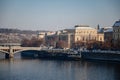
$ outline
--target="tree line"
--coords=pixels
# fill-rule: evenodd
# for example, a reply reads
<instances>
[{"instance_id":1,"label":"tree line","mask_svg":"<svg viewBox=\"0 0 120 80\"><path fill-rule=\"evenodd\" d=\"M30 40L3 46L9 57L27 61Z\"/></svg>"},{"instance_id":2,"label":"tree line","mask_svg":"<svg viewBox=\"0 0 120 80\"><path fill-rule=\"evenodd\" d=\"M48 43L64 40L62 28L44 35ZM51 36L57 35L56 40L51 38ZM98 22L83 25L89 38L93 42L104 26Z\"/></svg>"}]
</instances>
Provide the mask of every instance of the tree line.
<instances>
[{"instance_id":1,"label":"tree line","mask_svg":"<svg viewBox=\"0 0 120 80\"><path fill-rule=\"evenodd\" d=\"M21 46L24 47L39 47L42 43L43 45L43 40L41 39L35 38L37 37L31 37L33 38L29 39L26 38L21 41Z\"/></svg>"},{"instance_id":2,"label":"tree line","mask_svg":"<svg viewBox=\"0 0 120 80\"><path fill-rule=\"evenodd\" d=\"M84 47L88 49L89 50L95 49L108 50L120 50L120 40L116 41L116 45L112 40L109 40L104 42L92 40L91 41L81 42L82 41L77 41L77 42L72 44L71 48L75 48L78 49L82 47ZM34 37L30 39L23 39L21 43L22 45L20 46L27 47L39 47L41 45L46 45L47 47L47 45L43 39L39 39L35 37ZM53 43L52 46L54 46L56 48L67 48L68 46L67 47L68 43L66 41L62 41L62 40L55 43L54 40L53 40L48 43Z\"/></svg>"}]
</instances>

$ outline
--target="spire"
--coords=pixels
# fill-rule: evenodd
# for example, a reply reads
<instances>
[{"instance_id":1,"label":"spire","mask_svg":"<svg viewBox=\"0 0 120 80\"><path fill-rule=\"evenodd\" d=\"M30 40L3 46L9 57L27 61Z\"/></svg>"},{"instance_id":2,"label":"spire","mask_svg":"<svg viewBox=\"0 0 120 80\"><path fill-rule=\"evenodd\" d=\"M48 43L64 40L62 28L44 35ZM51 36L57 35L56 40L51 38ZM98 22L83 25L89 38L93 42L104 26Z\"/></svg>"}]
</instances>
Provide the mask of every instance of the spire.
<instances>
[{"instance_id":1,"label":"spire","mask_svg":"<svg viewBox=\"0 0 120 80\"><path fill-rule=\"evenodd\" d=\"M97 26L97 30L101 29L100 28L99 23Z\"/></svg>"}]
</instances>

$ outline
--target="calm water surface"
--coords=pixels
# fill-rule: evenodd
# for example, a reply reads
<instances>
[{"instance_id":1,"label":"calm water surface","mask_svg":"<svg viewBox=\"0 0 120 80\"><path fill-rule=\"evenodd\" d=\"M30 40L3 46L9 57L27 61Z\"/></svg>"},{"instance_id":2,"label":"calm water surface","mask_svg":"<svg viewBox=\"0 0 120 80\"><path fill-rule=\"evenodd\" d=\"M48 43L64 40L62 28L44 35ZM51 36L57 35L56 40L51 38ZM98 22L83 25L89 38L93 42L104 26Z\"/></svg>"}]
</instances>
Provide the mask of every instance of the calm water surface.
<instances>
[{"instance_id":1,"label":"calm water surface","mask_svg":"<svg viewBox=\"0 0 120 80\"><path fill-rule=\"evenodd\" d=\"M120 63L116 62L108 63L108 62L88 61L63 61L49 60L31 59L21 59L20 57L16 56L15 55L15 59L10 59L10 60L2 58L0 58L0 80L120 80Z\"/></svg>"}]
</instances>

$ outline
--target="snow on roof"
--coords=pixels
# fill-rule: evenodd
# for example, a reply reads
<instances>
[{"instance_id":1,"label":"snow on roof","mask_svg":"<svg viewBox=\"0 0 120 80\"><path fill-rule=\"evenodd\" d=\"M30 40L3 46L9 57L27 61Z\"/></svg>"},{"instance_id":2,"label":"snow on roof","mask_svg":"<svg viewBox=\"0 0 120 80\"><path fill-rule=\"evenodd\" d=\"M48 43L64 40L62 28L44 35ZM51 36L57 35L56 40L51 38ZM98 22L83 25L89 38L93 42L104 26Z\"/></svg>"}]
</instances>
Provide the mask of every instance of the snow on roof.
<instances>
[{"instance_id":1,"label":"snow on roof","mask_svg":"<svg viewBox=\"0 0 120 80\"><path fill-rule=\"evenodd\" d=\"M103 33L103 28L101 28L96 32L100 33Z\"/></svg>"},{"instance_id":2,"label":"snow on roof","mask_svg":"<svg viewBox=\"0 0 120 80\"><path fill-rule=\"evenodd\" d=\"M104 29L109 29L113 27L111 27L104 27Z\"/></svg>"},{"instance_id":3,"label":"snow on roof","mask_svg":"<svg viewBox=\"0 0 120 80\"><path fill-rule=\"evenodd\" d=\"M110 28L104 31L105 32L113 32L113 28Z\"/></svg>"},{"instance_id":4,"label":"snow on roof","mask_svg":"<svg viewBox=\"0 0 120 80\"><path fill-rule=\"evenodd\" d=\"M120 27L120 19L118 22L117 20L113 26L114 27Z\"/></svg>"}]
</instances>

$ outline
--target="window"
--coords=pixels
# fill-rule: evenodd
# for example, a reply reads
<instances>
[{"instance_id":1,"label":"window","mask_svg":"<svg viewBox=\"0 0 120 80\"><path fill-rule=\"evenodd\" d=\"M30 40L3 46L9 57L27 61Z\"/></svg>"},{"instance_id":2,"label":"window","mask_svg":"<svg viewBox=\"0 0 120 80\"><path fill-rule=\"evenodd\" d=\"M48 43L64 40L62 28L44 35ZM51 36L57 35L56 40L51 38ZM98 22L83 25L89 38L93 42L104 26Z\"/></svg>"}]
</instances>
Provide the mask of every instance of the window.
<instances>
[{"instance_id":1,"label":"window","mask_svg":"<svg viewBox=\"0 0 120 80\"><path fill-rule=\"evenodd\" d=\"M77 38L77 42L79 40L78 36Z\"/></svg>"},{"instance_id":2,"label":"window","mask_svg":"<svg viewBox=\"0 0 120 80\"><path fill-rule=\"evenodd\" d=\"M115 30L112 31L115 32Z\"/></svg>"},{"instance_id":3,"label":"window","mask_svg":"<svg viewBox=\"0 0 120 80\"><path fill-rule=\"evenodd\" d=\"M118 33L120 30L120 29L118 29Z\"/></svg>"},{"instance_id":4,"label":"window","mask_svg":"<svg viewBox=\"0 0 120 80\"><path fill-rule=\"evenodd\" d=\"M100 37L100 41L102 41L102 37Z\"/></svg>"},{"instance_id":5,"label":"window","mask_svg":"<svg viewBox=\"0 0 120 80\"><path fill-rule=\"evenodd\" d=\"M84 42L84 38L83 36L83 40Z\"/></svg>"}]
</instances>

